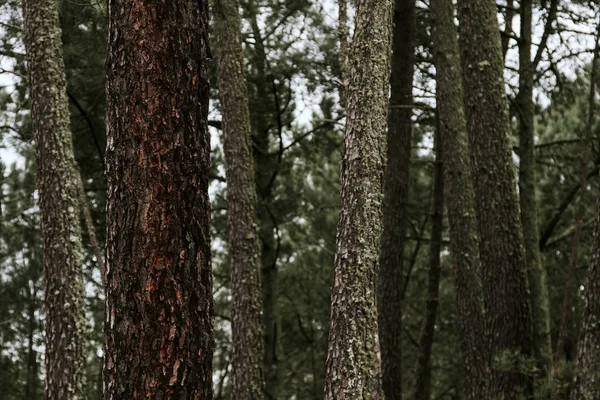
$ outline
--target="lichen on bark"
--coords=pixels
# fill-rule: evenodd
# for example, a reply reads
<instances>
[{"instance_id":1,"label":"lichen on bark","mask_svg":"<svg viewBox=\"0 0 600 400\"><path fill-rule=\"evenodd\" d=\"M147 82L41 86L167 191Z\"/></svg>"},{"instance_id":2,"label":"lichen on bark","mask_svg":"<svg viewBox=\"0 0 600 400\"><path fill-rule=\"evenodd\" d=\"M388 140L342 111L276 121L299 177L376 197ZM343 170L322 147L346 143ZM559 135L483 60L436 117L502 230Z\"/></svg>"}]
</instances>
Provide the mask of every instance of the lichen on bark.
<instances>
[{"instance_id":1,"label":"lichen on bark","mask_svg":"<svg viewBox=\"0 0 600 400\"><path fill-rule=\"evenodd\" d=\"M342 168L341 203L337 234L332 295L325 395L326 399L374 399L381 397L381 388L376 351L377 336L376 291L380 238L382 227L382 209L383 173L385 162L386 141L385 137L389 87L393 1L389 0L374 2L357 0L354 37L349 52L349 84L347 94L347 117L345 131L345 151Z\"/></svg>"},{"instance_id":2,"label":"lichen on bark","mask_svg":"<svg viewBox=\"0 0 600 400\"><path fill-rule=\"evenodd\" d=\"M82 398L81 388L82 384L84 356L83 352L85 321L82 275L81 231L79 218L78 175L75 164L70 127L70 121L59 17L59 3L53 0L24 0L23 9L25 20L25 42L29 75L31 110L36 151L37 177L42 234L45 298L45 398L66 400Z\"/></svg>"}]
</instances>

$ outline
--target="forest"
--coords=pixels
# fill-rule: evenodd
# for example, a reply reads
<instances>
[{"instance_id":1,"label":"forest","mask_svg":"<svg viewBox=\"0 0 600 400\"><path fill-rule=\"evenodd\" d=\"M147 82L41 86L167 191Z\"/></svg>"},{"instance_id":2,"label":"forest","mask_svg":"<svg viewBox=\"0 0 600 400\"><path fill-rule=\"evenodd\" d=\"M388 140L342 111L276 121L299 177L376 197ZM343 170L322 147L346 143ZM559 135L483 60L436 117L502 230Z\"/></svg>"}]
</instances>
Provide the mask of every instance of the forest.
<instances>
[{"instance_id":1,"label":"forest","mask_svg":"<svg viewBox=\"0 0 600 400\"><path fill-rule=\"evenodd\" d=\"M0 0L0 400L209 400L600 400L600 77L600 1L586 0Z\"/></svg>"}]
</instances>

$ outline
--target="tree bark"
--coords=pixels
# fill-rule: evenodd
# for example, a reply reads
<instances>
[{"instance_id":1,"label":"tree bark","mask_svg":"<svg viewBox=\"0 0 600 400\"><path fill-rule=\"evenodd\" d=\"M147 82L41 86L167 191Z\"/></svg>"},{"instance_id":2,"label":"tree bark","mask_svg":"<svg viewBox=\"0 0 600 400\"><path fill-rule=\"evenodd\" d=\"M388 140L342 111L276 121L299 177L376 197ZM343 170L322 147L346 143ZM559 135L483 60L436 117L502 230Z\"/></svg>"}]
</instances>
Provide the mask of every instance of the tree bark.
<instances>
[{"instance_id":1,"label":"tree bark","mask_svg":"<svg viewBox=\"0 0 600 400\"><path fill-rule=\"evenodd\" d=\"M381 203L386 144L385 137L389 87L392 29L393 1L385 0L374 3L364 0L357 0L356 7L355 31L349 54L349 84L347 96L347 118L345 130L345 151L342 168L340 214L337 233L332 294L325 397L329 400L338 399L378 399L382 390L377 369L376 345L377 341L376 286L382 219Z\"/></svg>"},{"instance_id":2,"label":"tree bark","mask_svg":"<svg viewBox=\"0 0 600 400\"><path fill-rule=\"evenodd\" d=\"M531 60L532 18L532 0L521 0L520 7L520 14L521 22L519 46L519 92L516 98L518 119L519 147L519 194L528 279L529 283L533 324L533 339L536 364L541 378L548 378L552 365L552 356L548 291L546 280L546 272L543 265L539 243L537 189L535 145L534 136L535 132L534 117L535 112L533 98L534 67Z\"/></svg>"},{"instance_id":3,"label":"tree bark","mask_svg":"<svg viewBox=\"0 0 600 400\"><path fill-rule=\"evenodd\" d=\"M104 367L104 396L105 400L128 399L208 399L212 397L213 310L210 235L210 207L208 195L210 145L207 127L208 102L207 59L211 56L207 41L208 19L208 1L190 2L179 0L141 4L133 0L115 0L110 2L109 49L107 63L108 138L107 153L108 201L107 211L106 320L106 341Z\"/></svg>"},{"instance_id":4,"label":"tree bark","mask_svg":"<svg viewBox=\"0 0 600 400\"><path fill-rule=\"evenodd\" d=\"M516 13L514 7L514 0L507 0L507 4L504 15L505 25L504 31L501 37L502 55L504 60L506 59L506 55L508 51L511 38L513 35L513 23L514 17Z\"/></svg>"},{"instance_id":5,"label":"tree bark","mask_svg":"<svg viewBox=\"0 0 600 400\"><path fill-rule=\"evenodd\" d=\"M105 277L105 265L103 252L101 250L96 236L94 224L91 214L83 181L81 176L79 173L79 199L87 230L90 246L95 257L103 281ZM103 282L104 286L107 282Z\"/></svg>"},{"instance_id":6,"label":"tree bark","mask_svg":"<svg viewBox=\"0 0 600 400\"><path fill-rule=\"evenodd\" d=\"M257 211L259 223L259 235L261 242L260 260L261 270L261 284L263 308L264 346L263 366L265 385L265 399L270 400L279 400L280 380L279 362L280 356L279 339L280 325L278 301L279 293L278 259L279 253L278 231L276 221L272 211L273 189L279 166L277 158L269 153L271 138L271 119L275 108L273 99L266 90L270 84L267 77L267 57L263 39L258 22L260 12L257 2L251 0L246 3L250 25L255 42L254 47L254 64L256 68L256 81L254 82L260 103L251 105L250 109L253 126L254 152L256 171L256 189L258 197Z\"/></svg>"},{"instance_id":7,"label":"tree bark","mask_svg":"<svg viewBox=\"0 0 600 400\"><path fill-rule=\"evenodd\" d=\"M223 125L227 186L229 250L231 255L232 307L232 332L233 352L232 357L233 377L233 399L248 400L259 400L264 398L263 391L262 359L263 355L262 318L262 304L259 274L260 245L256 209L257 202L254 164L252 148L251 127L244 67L244 57L241 39L241 20L237 0L215 0L215 28L217 40L218 54L217 74L219 83L219 95Z\"/></svg>"},{"instance_id":8,"label":"tree bark","mask_svg":"<svg viewBox=\"0 0 600 400\"><path fill-rule=\"evenodd\" d=\"M412 98L414 63L415 0L396 0L393 18L394 25L393 38L390 109L388 117L387 145L387 166L384 178L383 221L383 232L381 238L378 315L380 329L379 336L381 349L383 390L387 400L400 400L402 396L402 350L401 346L402 328L402 294L400 290L403 280L403 267L404 239L407 222L406 208L408 200L408 195L412 126Z\"/></svg>"},{"instance_id":9,"label":"tree bark","mask_svg":"<svg viewBox=\"0 0 600 400\"><path fill-rule=\"evenodd\" d=\"M464 110L458 39L454 19L454 8L451 0L432 0L430 4L433 30L432 35L436 70L437 90L436 97L444 159L445 196L450 230L450 247L453 265L453 275L456 289L457 305L461 331L461 342L466 382L465 388L467 400L489 399L487 384L490 378L488 347L484 327L484 300L481 276L481 267L478 240L474 193L465 114Z\"/></svg>"},{"instance_id":10,"label":"tree bark","mask_svg":"<svg viewBox=\"0 0 600 400\"><path fill-rule=\"evenodd\" d=\"M436 317L439 300L439 285L441 270L441 257L443 225L444 197L444 185L443 146L441 142L441 134L438 126L435 135L435 166L434 179L433 206L429 263L428 283L426 305L420 336L419 347L415 372L415 381L411 396L413 400L429 400L431 392L431 356L434 339Z\"/></svg>"},{"instance_id":11,"label":"tree bark","mask_svg":"<svg viewBox=\"0 0 600 400\"><path fill-rule=\"evenodd\" d=\"M533 384L526 360L533 356L532 323L523 237L516 188L515 173L509 140L509 124L507 99L505 94L500 36L495 1L491 0L472 1L468 0L459 0L460 38L467 122L467 128L470 140L479 235L479 241L484 291L486 322L492 352L491 359L493 366L491 384L491 393L496 396L504 396L506 400L530 396Z\"/></svg>"},{"instance_id":12,"label":"tree bark","mask_svg":"<svg viewBox=\"0 0 600 400\"><path fill-rule=\"evenodd\" d=\"M565 397L561 391L561 384L562 365L568 328L568 323L572 298L576 291L574 284L585 211L584 202L587 184L588 166L590 159L590 150L593 146L592 138L595 123L597 70L600 53L600 21L599 21L596 34L594 53L591 67L588 106L588 115L584 140L582 140L581 187L578 210L576 216L576 225L569 260L569 265L565 279L561 318L555 354L553 400ZM596 398L600 391L598 378L600 374L598 361L589 361L587 358L599 355L600 340L587 336L598 332L598 320L597 305L588 303L597 299L594 290L598 287L594 279L597 275L596 266L597 234L595 234L592 261L589 268L586 290L586 303L583 310L581 331L578 352L576 384L573 397L578 400ZM582 354L582 352L589 352L589 354ZM589 389L595 387L594 391Z\"/></svg>"},{"instance_id":13,"label":"tree bark","mask_svg":"<svg viewBox=\"0 0 600 400\"><path fill-rule=\"evenodd\" d=\"M45 398L50 399L77 399L82 397L81 389L84 357L83 347L85 320L83 295L81 231L79 221L78 184L70 128L69 112L59 18L58 2L51 0L23 0L23 10L25 21L25 41L29 74L31 109L37 161L37 183L41 221L45 298L45 349L46 383Z\"/></svg>"},{"instance_id":14,"label":"tree bark","mask_svg":"<svg viewBox=\"0 0 600 400\"><path fill-rule=\"evenodd\" d=\"M347 0L338 0L338 22L339 26L338 29L340 58L341 79L342 83L340 93L340 102L344 108L345 106L345 100L348 84L348 48L349 44L348 41L349 31L347 19L348 19L347 11L348 5Z\"/></svg>"},{"instance_id":15,"label":"tree bark","mask_svg":"<svg viewBox=\"0 0 600 400\"><path fill-rule=\"evenodd\" d=\"M584 292L585 304L582 314L580 339L578 345L578 356L576 366L576 376L574 388L571 394L571 400L594 400L599 398L600 394L600 280L600 197L599 200L591 262L589 268Z\"/></svg>"}]
</instances>

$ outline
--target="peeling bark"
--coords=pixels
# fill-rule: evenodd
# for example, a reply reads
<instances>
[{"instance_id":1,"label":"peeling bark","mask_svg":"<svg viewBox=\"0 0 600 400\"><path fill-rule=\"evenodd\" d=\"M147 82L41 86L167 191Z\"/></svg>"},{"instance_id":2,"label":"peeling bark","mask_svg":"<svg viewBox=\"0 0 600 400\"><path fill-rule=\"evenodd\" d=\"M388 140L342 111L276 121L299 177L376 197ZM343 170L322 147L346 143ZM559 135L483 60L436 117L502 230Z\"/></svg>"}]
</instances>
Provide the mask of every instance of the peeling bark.
<instances>
[{"instance_id":1,"label":"peeling bark","mask_svg":"<svg viewBox=\"0 0 600 400\"><path fill-rule=\"evenodd\" d=\"M213 308L210 239L210 208L208 196L210 138L207 129L208 100L207 61L210 56L207 40L208 18L208 1L177 1L140 3L136 0L111 0L109 6L109 49L107 63L108 140L107 151L108 203L107 209L106 320L106 339L104 369L104 398L108 400L127 399L208 399L212 398Z\"/></svg>"},{"instance_id":2,"label":"peeling bark","mask_svg":"<svg viewBox=\"0 0 600 400\"><path fill-rule=\"evenodd\" d=\"M79 222L78 177L75 165L69 119L69 112L59 18L58 2L51 0L24 0L23 9L25 20L25 42L29 75L31 109L37 161L37 182L41 220L46 318L45 333L46 399L82 399L81 391L84 359L83 347L85 320L83 295L81 231Z\"/></svg>"},{"instance_id":3,"label":"peeling bark","mask_svg":"<svg viewBox=\"0 0 600 400\"><path fill-rule=\"evenodd\" d=\"M389 0L374 2L358 0L356 4L355 32L349 53L349 85L347 95L347 118L345 132L345 151L342 168L341 187L341 203L337 237L332 294L325 395L325 399L375 399L381 396L380 378L377 372L376 342L377 338L376 290L382 219L381 203L386 145L385 139L390 70L393 1Z\"/></svg>"},{"instance_id":4,"label":"peeling bark","mask_svg":"<svg viewBox=\"0 0 600 400\"><path fill-rule=\"evenodd\" d=\"M262 306L259 273L260 246L256 208L257 201L254 163L252 150L251 127L244 67L244 58L241 40L241 21L237 0L215 0L215 28L217 40L218 56L217 72L223 125L225 159L226 163L229 249L231 255L232 307L232 331L233 353L232 357L233 377L233 399L248 400L259 400L264 398L262 369L263 345L261 312Z\"/></svg>"}]
</instances>

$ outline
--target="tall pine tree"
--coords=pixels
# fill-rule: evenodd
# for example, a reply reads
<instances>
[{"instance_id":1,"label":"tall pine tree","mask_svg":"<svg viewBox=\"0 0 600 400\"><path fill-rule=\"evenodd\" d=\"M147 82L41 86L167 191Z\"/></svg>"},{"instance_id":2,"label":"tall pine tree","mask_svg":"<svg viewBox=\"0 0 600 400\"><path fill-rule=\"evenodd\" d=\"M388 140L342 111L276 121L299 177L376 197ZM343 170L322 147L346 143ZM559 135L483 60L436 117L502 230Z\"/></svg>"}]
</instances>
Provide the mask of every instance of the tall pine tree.
<instances>
[{"instance_id":1,"label":"tall pine tree","mask_svg":"<svg viewBox=\"0 0 600 400\"><path fill-rule=\"evenodd\" d=\"M190 2L181 0L140 4L131 0L118 0L110 3L110 18L107 85L108 119L107 174L108 178L106 294L106 344L104 366L104 399L207 399L212 397L213 309L208 190L210 148L207 127L208 101L207 59L211 56L207 41L208 19L208 1Z\"/></svg>"}]
</instances>

